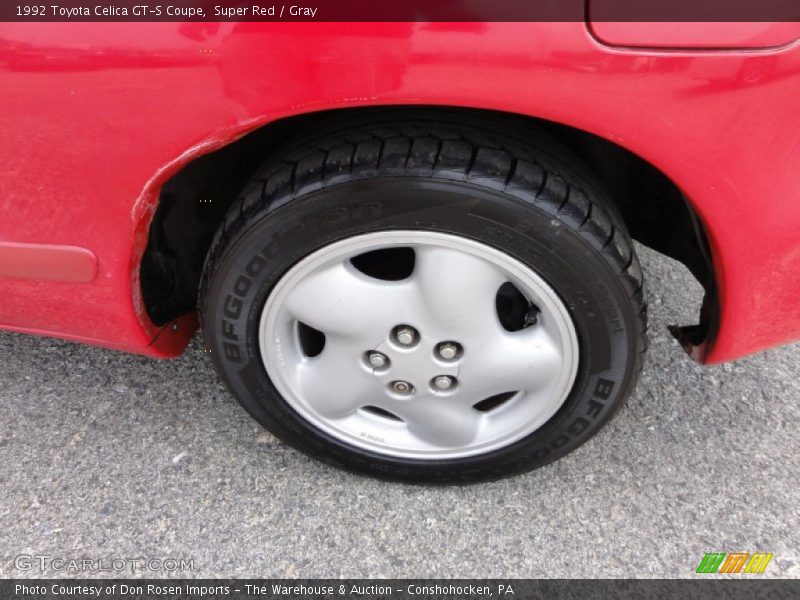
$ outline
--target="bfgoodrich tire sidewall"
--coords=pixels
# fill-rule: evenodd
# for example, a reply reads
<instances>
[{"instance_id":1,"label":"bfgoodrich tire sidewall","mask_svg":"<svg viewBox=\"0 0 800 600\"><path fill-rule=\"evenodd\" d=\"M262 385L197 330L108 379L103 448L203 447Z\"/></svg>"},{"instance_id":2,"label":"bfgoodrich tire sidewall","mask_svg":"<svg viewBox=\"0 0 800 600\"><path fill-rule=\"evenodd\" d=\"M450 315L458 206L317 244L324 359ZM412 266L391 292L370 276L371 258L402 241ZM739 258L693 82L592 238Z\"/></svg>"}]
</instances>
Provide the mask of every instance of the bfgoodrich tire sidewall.
<instances>
[{"instance_id":1,"label":"bfgoodrich tire sidewall","mask_svg":"<svg viewBox=\"0 0 800 600\"><path fill-rule=\"evenodd\" d=\"M226 383L248 412L281 439L309 455L339 467L376 476L414 482L455 483L498 478L546 464L566 454L590 438L615 411L628 392L634 378L634 356L638 353L636 316L619 277L590 242L542 208L497 191L462 182L402 177L351 182L277 201L227 246L208 283L203 317L207 346ZM303 257L332 242L365 233L393 229L421 229L456 234L488 244L529 265L555 289L568 308L579 336L580 364L574 387L559 411L541 429L507 447L486 454L459 459L436 461L420 461L380 455L345 444L306 422L279 395L266 372L259 350L258 330L261 313L269 293L282 275Z\"/></svg>"}]
</instances>

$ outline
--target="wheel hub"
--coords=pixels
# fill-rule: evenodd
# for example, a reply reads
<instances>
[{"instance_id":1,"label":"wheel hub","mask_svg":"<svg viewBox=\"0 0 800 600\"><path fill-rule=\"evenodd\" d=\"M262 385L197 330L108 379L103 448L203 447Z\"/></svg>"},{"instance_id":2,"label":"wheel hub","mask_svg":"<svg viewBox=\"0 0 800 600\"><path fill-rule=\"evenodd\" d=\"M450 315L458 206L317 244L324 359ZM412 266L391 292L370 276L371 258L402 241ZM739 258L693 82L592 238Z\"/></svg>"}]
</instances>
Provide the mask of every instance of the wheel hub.
<instances>
[{"instance_id":1,"label":"wheel hub","mask_svg":"<svg viewBox=\"0 0 800 600\"><path fill-rule=\"evenodd\" d=\"M389 365L378 370L370 365L374 377L386 388L388 396L393 399L398 393L390 383L397 381L406 382L412 386L415 391L414 395L442 391L439 387L434 388L431 383L438 377L451 377L456 380L460 366L456 361L444 361L437 357L436 350L439 340L423 335L417 335L415 344L409 346L400 344L393 336L387 335L386 339L375 348L375 352L387 357ZM400 392L405 400L408 396L408 392ZM418 331L425 331L422 327Z\"/></svg>"}]
</instances>

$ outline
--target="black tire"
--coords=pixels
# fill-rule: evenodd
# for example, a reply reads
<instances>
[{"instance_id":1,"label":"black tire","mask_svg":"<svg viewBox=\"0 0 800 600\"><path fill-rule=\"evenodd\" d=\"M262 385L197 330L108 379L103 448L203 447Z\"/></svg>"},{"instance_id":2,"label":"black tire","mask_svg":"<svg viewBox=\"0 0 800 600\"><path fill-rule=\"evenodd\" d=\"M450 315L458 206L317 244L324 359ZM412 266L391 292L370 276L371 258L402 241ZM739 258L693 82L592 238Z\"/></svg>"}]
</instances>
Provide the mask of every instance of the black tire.
<instances>
[{"instance_id":1,"label":"black tire","mask_svg":"<svg viewBox=\"0 0 800 600\"><path fill-rule=\"evenodd\" d=\"M332 465L381 478L417 483L454 484L496 479L542 466L568 453L593 436L626 400L642 367L645 345L646 311L642 273L630 239L605 190L573 154L535 128L511 126L495 119L465 121L455 113L434 110L422 113L387 112L364 120L344 121L309 138L296 141L261 167L229 212L209 251L200 292L201 316L207 346L220 373L239 402L267 429L300 451ZM577 378L566 402L546 424L526 438L491 453L451 460L425 461L388 457L350 446L311 426L283 400L269 379L260 356L257 330L262 307L276 281L297 261L329 243L358 234L391 229L427 229L457 234L495 246L535 269L565 301L578 333L581 357Z\"/></svg>"}]
</instances>

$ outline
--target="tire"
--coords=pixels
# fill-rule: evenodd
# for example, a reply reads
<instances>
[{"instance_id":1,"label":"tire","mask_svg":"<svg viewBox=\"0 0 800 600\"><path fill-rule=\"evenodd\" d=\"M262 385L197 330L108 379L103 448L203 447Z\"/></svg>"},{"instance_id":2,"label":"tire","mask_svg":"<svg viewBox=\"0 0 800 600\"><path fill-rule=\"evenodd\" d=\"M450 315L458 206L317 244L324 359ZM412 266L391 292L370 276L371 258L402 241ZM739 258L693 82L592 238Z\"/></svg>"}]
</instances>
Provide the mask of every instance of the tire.
<instances>
[{"instance_id":1,"label":"tire","mask_svg":"<svg viewBox=\"0 0 800 600\"><path fill-rule=\"evenodd\" d=\"M200 290L200 312L207 346L222 378L245 409L274 435L301 451L328 464L375 477L415 483L458 484L497 479L543 466L570 452L593 436L629 396L641 369L645 347L646 313L643 276L628 233L603 187L570 151L535 128L492 119L464 119L457 113L433 110L413 113L387 111L367 118L346 120L291 144L261 167L227 215L209 250ZM379 407L359 408L358 419L367 419L363 411L399 422L385 437L357 431L364 423L318 416L331 408L308 400L324 385L333 402L346 402L351 379L345 375L322 378L347 344L334 334L325 337L320 356L330 363L312 382L293 383L300 368L291 357L312 360L301 334L318 330L280 320L287 310L276 298L294 299L313 320L332 319L344 324L347 304L355 330L381 321L371 313L412 310L378 290L375 297L390 299L362 306L365 296L330 293L302 293L303 277L319 282L315 265L354 243L363 251L378 240L412 248L417 266L386 283L367 282L380 291L413 279L421 257L468 255L478 269L465 268L456 285L490 285L497 270L516 282L496 299L498 321L515 312L516 328L503 325L509 336L534 336L534 327L544 327L560 360L541 368L543 389L574 365L557 403L538 389L510 390L502 418L489 411L478 429L467 427L440 445L432 425L413 411L444 410L441 395L458 392L470 369L496 369L466 380L482 390L503 385L493 374L507 367L516 383L515 365L534 365L527 346L503 359L494 350L480 363L467 359L485 350L471 323L487 327L487 348L496 348L492 318L462 319L476 342L457 348L465 363L457 369L441 358L441 345L433 346L435 368L450 368L450 380L410 381L416 401L431 397L429 408L404 403L396 381L377 381L411 417L408 421ZM406 358L395 329L383 340L346 359L372 361L377 348L396 369ZM426 327L412 328L409 338L424 344L442 344L444 335L428 339ZM436 330L451 322L449 314L427 325ZM437 292L430 302L442 306L447 291ZM483 292L475 293L475 307L485 307ZM366 371L377 377L382 371L370 363ZM370 254L388 265L390 254ZM454 443L480 430L469 443ZM473 294L463 295L464 305L472 305ZM265 329L285 332L271 339ZM440 270L443 281L450 277L450 269ZM462 302L450 302L456 315ZM541 423L527 422L535 412ZM383 433L391 427L380 420ZM515 272L526 280L518 285Z\"/></svg>"}]
</instances>

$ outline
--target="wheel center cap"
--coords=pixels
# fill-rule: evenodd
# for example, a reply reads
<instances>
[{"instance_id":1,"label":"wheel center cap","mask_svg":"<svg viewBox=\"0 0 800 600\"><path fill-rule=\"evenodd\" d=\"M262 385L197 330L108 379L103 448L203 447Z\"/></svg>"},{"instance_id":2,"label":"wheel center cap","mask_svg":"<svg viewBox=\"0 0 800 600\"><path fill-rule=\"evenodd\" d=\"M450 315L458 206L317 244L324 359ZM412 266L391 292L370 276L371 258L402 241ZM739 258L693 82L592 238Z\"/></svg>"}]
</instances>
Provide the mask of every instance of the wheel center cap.
<instances>
[{"instance_id":1,"label":"wheel center cap","mask_svg":"<svg viewBox=\"0 0 800 600\"><path fill-rule=\"evenodd\" d=\"M373 349L389 358L389 368L379 369L372 369L373 374L384 386L388 386L393 382L400 381L410 383L416 391L416 395L427 395L431 393L430 383L434 378L442 376L458 377L460 366L457 361L445 361L438 357L435 352L439 340L420 335L417 343L410 347L404 347L387 338Z\"/></svg>"}]
</instances>

